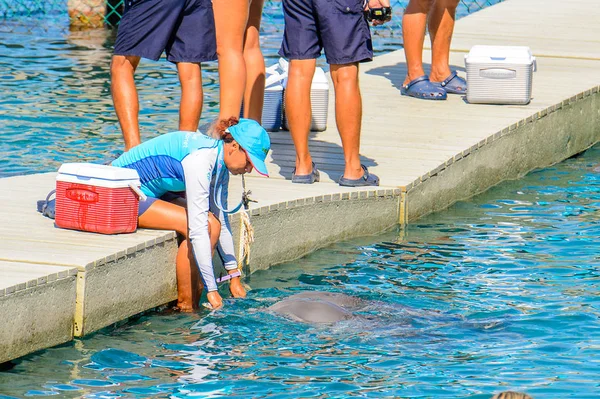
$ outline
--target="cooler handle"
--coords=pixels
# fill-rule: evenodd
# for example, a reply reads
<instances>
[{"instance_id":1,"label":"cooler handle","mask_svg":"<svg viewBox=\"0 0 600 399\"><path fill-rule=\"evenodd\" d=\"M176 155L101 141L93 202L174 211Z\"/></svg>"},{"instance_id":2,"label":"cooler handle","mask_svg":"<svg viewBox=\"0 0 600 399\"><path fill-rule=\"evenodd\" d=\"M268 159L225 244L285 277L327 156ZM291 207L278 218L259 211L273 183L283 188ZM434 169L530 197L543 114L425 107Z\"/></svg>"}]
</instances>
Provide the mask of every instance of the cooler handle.
<instances>
[{"instance_id":1,"label":"cooler handle","mask_svg":"<svg viewBox=\"0 0 600 399\"><path fill-rule=\"evenodd\" d=\"M532 57L533 61L533 72L537 72L537 62L536 57Z\"/></svg>"},{"instance_id":2,"label":"cooler handle","mask_svg":"<svg viewBox=\"0 0 600 399\"><path fill-rule=\"evenodd\" d=\"M147 197L141 190L138 186L132 183L130 183L129 186L138 196L141 201L145 201L147 198Z\"/></svg>"}]
</instances>

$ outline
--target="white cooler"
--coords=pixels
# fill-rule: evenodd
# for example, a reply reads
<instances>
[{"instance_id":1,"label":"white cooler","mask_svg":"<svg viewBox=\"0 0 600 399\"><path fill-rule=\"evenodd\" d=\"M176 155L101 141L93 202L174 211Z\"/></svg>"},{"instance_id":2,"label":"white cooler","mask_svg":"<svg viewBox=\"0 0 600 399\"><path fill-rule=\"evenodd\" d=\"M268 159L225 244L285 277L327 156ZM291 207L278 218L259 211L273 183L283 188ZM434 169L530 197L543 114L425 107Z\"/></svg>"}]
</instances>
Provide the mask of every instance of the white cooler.
<instances>
[{"instance_id":1,"label":"white cooler","mask_svg":"<svg viewBox=\"0 0 600 399\"><path fill-rule=\"evenodd\" d=\"M528 104L531 99L533 73L536 69L536 60L528 46L491 46L477 45L472 47L469 53L465 57L465 63L467 75L467 102L472 103L503 104Z\"/></svg>"},{"instance_id":2,"label":"white cooler","mask_svg":"<svg viewBox=\"0 0 600 399\"><path fill-rule=\"evenodd\" d=\"M311 112L312 116L311 125L311 131L324 131L327 127L327 121L329 98L329 82L323 68L317 67L314 74L311 87ZM288 131L287 119L284 111L284 128Z\"/></svg>"}]
</instances>

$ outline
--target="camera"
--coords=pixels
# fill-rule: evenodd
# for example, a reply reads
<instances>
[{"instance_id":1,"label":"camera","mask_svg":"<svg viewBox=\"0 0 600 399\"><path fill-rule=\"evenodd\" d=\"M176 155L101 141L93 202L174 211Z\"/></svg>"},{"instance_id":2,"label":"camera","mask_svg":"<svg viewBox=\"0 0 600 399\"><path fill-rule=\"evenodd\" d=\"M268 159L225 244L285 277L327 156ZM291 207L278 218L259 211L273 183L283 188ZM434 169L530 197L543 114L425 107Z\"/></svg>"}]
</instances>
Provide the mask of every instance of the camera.
<instances>
[{"instance_id":1,"label":"camera","mask_svg":"<svg viewBox=\"0 0 600 399\"><path fill-rule=\"evenodd\" d=\"M374 20L386 22L390 21L392 16L392 7L382 7L380 8L374 8L364 11L366 19L370 22Z\"/></svg>"}]
</instances>

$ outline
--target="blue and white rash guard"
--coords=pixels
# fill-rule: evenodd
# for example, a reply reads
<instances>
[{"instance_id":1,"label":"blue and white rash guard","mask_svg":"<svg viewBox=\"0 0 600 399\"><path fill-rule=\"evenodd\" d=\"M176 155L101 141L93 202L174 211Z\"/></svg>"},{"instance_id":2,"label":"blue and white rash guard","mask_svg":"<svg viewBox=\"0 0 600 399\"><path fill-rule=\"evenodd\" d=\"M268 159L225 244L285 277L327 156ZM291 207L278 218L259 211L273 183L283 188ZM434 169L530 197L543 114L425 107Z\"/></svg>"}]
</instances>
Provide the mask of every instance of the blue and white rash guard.
<instances>
[{"instance_id":1,"label":"blue and white rash guard","mask_svg":"<svg viewBox=\"0 0 600 399\"><path fill-rule=\"evenodd\" d=\"M212 253L208 228L208 211L212 212L221 222L221 230L218 247L219 253L227 270L237 269L237 263L235 258L233 240L227 216L214 202L213 194L218 186L222 186L219 202L226 208L228 192L229 174L223 160L223 142L199 133L178 131L156 137L131 149L112 162L113 166L135 169L139 174L141 182L141 190L150 197L159 198L168 192L186 192L188 215L189 236L196 261L199 268L206 288L209 292L217 290L212 261ZM222 169L222 176L217 177L217 171Z\"/></svg>"}]
</instances>

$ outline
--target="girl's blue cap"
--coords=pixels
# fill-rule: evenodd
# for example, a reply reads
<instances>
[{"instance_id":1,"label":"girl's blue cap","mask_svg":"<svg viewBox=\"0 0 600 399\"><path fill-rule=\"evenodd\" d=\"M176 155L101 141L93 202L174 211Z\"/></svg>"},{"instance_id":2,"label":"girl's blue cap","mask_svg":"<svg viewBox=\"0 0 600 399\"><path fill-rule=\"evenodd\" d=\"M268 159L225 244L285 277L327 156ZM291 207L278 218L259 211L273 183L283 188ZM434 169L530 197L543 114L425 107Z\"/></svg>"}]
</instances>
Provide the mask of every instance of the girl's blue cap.
<instances>
[{"instance_id":1,"label":"girl's blue cap","mask_svg":"<svg viewBox=\"0 0 600 399\"><path fill-rule=\"evenodd\" d=\"M265 163L266 157L270 149L270 139L268 134L264 128L256 121L249 119L241 118L238 124L230 127L225 131L230 133L236 141L247 153L254 167L260 175L268 176L267 168Z\"/></svg>"}]
</instances>

